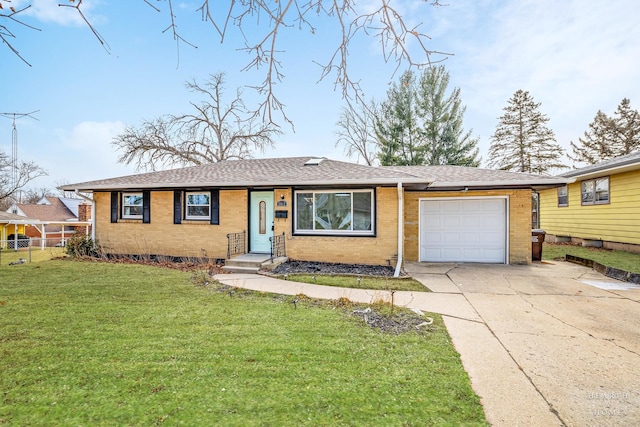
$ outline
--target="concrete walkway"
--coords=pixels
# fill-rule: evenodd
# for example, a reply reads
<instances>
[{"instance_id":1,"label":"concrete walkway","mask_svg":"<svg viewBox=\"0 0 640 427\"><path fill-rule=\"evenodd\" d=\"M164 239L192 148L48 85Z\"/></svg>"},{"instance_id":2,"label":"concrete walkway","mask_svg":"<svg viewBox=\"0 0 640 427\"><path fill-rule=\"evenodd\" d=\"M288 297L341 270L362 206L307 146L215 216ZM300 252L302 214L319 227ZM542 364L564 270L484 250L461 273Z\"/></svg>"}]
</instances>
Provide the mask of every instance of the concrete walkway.
<instances>
[{"instance_id":1,"label":"concrete walkway","mask_svg":"<svg viewBox=\"0 0 640 427\"><path fill-rule=\"evenodd\" d=\"M488 421L495 426L640 426L640 287L623 290L625 284L607 278L584 267L562 262L525 266L432 264L412 263L405 266L406 271L433 292L394 292L394 304L441 314L476 393L480 396ZM330 299L347 298L353 302L370 303L377 300L391 301L391 292L340 288L290 282L252 274L216 275L217 280L227 285L260 291L292 295L302 294L315 298Z\"/></svg>"}]
</instances>

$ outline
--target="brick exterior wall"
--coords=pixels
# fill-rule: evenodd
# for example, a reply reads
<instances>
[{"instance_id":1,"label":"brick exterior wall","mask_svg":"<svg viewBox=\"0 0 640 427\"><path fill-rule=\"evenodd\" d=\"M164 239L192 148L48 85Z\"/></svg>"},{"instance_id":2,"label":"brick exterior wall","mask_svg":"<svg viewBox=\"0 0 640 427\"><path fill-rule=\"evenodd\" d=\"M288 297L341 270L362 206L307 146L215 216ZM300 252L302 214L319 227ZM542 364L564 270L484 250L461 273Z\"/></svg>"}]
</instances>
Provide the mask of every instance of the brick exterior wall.
<instances>
[{"instance_id":1,"label":"brick exterior wall","mask_svg":"<svg viewBox=\"0 0 640 427\"><path fill-rule=\"evenodd\" d=\"M181 224L173 224L173 191L151 191L151 223L143 224L141 220L121 220L117 223L110 223L110 192L98 192L94 194L96 202L96 242L109 253L126 254L148 254L187 257L227 258L227 234L246 231L248 222L247 212L248 194L247 190L221 190L220 195L220 225L212 225L207 221L189 221L183 220Z\"/></svg>"},{"instance_id":2,"label":"brick exterior wall","mask_svg":"<svg viewBox=\"0 0 640 427\"><path fill-rule=\"evenodd\" d=\"M434 197L474 197L497 196L508 196L509 210L509 254L508 258L510 264L531 264L531 190L494 190L492 191L444 192L405 192L404 199L404 214L405 228L404 259L408 261L418 261L419 257L419 199Z\"/></svg>"},{"instance_id":3,"label":"brick exterior wall","mask_svg":"<svg viewBox=\"0 0 640 427\"><path fill-rule=\"evenodd\" d=\"M117 223L110 223L110 192L95 192L96 242L109 253L126 254L148 254L187 257L226 258L227 248L227 234L248 231L248 190L220 190L220 225L212 225L205 221L184 221L180 224L173 224L173 191L151 191L151 223L143 224L141 220L121 220ZM292 259L323 262L358 263L376 265L394 265L397 256L398 210L397 188L393 187L379 187L375 189L376 205L376 235L372 237L293 236L293 193L291 188L278 188L274 190L274 210L287 210L287 218L274 218L274 235L285 234L287 255ZM419 199L431 197L508 196L509 204L510 243L509 263L531 263L531 192L526 190L499 191L470 191L464 194L448 192L404 192L404 260L418 261L418 229ZM279 201L286 202L286 206L278 206Z\"/></svg>"},{"instance_id":4,"label":"brick exterior wall","mask_svg":"<svg viewBox=\"0 0 640 427\"><path fill-rule=\"evenodd\" d=\"M91 212L92 208L91 204L87 203L82 203L78 205L78 221L81 222L91 221ZM78 226L75 231L79 234L89 234L91 231L91 227L82 226Z\"/></svg>"}]
</instances>

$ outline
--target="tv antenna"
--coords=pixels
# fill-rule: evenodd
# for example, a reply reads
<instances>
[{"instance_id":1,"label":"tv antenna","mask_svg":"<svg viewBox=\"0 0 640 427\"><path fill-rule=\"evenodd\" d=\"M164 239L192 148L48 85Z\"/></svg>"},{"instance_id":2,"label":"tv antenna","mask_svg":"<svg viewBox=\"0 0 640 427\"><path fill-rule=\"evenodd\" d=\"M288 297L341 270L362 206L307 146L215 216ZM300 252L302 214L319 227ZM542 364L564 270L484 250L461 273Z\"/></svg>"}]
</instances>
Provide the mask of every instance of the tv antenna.
<instances>
[{"instance_id":1,"label":"tv antenna","mask_svg":"<svg viewBox=\"0 0 640 427\"><path fill-rule=\"evenodd\" d=\"M17 184L18 176L17 178L18 168L18 136L16 122L17 119L28 117L38 121L38 119L32 115L40 111L38 110L28 113L0 113L0 115L7 118L12 119L12 143L11 172L11 188L14 189Z\"/></svg>"}]
</instances>

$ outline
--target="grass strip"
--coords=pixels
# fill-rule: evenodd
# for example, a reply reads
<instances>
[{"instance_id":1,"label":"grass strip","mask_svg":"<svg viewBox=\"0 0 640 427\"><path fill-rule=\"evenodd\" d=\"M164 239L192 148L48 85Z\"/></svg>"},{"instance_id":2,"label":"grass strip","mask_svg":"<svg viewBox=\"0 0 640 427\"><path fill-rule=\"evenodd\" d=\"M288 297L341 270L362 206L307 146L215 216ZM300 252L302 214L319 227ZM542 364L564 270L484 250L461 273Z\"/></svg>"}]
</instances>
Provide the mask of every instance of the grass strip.
<instances>
[{"instance_id":1,"label":"grass strip","mask_svg":"<svg viewBox=\"0 0 640 427\"><path fill-rule=\"evenodd\" d=\"M285 280L319 285L361 289L384 290L409 291L414 291L429 292L429 289L419 282L411 278L375 277L369 276L337 275L296 273L287 275ZM285 279L284 275L279 275L278 278Z\"/></svg>"},{"instance_id":2,"label":"grass strip","mask_svg":"<svg viewBox=\"0 0 640 427\"><path fill-rule=\"evenodd\" d=\"M542 255L543 259L550 260L564 258L568 254L583 258L590 259L603 265L634 273L640 273L640 254L616 250L586 247L568 244L555 244L543 242Z\"/></svg>"}]
</instances>

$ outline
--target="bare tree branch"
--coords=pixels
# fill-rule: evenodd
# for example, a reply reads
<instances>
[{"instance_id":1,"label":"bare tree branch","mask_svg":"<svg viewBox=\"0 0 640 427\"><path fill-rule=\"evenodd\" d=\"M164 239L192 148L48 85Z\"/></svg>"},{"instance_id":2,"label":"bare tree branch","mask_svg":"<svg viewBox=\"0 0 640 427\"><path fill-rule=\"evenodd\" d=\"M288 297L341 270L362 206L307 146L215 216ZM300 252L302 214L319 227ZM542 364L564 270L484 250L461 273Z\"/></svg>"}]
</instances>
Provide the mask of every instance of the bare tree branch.
<instances>
[{"instance_id":1,"label":"bare tree branch","mask_svg":"<svg viewBox=\"0 0 640 427\"><path fill-rule=\"evenodd\" d=\"M230 31L235 28L244 38L244 45L238 48L249 55L249 61L242 70L260 70L265 75L261 83L249 86L264 98L253 112L253 116L271 124L276 124L276 112L286 123L293 124L284 111L285 105L276 94L276 87L285 77L282 60L283 51L280 47L283 34L290 30L307 31L316 35L316 24L326 19L336 21L341 33L333 53L324 61L315 61L320 66L319 81L332 77L335 90L340 90L343 98L348 102L365 103L364 96L359 80L350 74L348 65L350 54L349 47L356 37L362 36L375 38L381 46L384 62L395 64L390 80L399 70L424 67L445 60L450 54L429 48L430 37L420 30L421 24L410 25L397 8L391 5L391 0L373 0L380 6L372 9L373 2L358 4L353 0L228 0L228 7L211 6L210 0L201 0L201 4L196 10L200 13L202 21L209 23L220 38L221 43L225 42ZM162 32L170 32L175 42L179 61L179 49L181 43L197 48L180 34L174 9L174 0L141 0L155 11L168 14L168 25ZM69 4L59 5L76 9L80 16L106 50L110 51L108 44L82 12L83 0L68 0ZM4 26L0 26L0 38L13 52L26 62L6 39L14 35ZM443 6L438 0L424 5ZM1 19L9 16L0 14ZM0 0L1 5L8 0Z\"/></svg>"},{"instance_id":2,"label":"bare tree branch","mask_svg":"<svg viewBox=\"0 0 640 427\"><path fill-rule=\"evenodd\" d=\"M72 5L62 4L58 4L59 7L67 7L76 9L78 13L82 19L87 25L97 39L103 47L107 53L110 53L111 49L109 45L106 41L98 32L95 28L89 21L84 14L81 9L82 4L84 0L78 0L76 4ZM72 3L75 3L75 0L68 0Z\"/></svg>"},{"instance_id":3,"label":"bare tree branch","mask_svg":"<svg viewBox=\"0 0 640 427\"><path fill-rule=\"evenodd\" d=\"M368 105L362 104L358 106L347 106L342 108L339 120L336 124L339 128L336 132L338 139L335 145L343 144L347 156L350 157L356 156L358 159L362 158L368 166L372 166L376 161L379 149L377 139L375 133L375 113L378 107L373 100Z\"/></svg>"},{"instance_id":4,"label":"bare tree branch","mask_svg":"<svg viewBox=\"0 0 640 427\"><path fill-rule=\"evenodd\" d=\"M237 89L236 96L227 104L223 104L224 86L224 73L211 75L207 82L200 84L194 80L186 83L186 89L205 98L204 102L190 102L195 112L188 114L166 116L144 122L141 128L127 127L123 133L115 138L113 143L122 153L118 159L119 163L134 164L138 170L154 169L177 166L208 164L226 160L249 158L255 150L262 151L273 144L272 138L280 133L275 125L256 120L242 100L241 91Z\"/></svg>"},{"instance_id":5,"label":"bare tree branch","mask_svg":"<svg viewBox=\"0 0 640 427\"><path fill-rule=\"evenodd\" d=\"M15 38L15 35L6 25L0 24L0 40L20 59L29 66L31 65L19 52L9 41L8 38ZM16 15L30 8L32 5L28 5L23 8L18 10L14 9L16 8L10 7L11 13L7 14L3 12L0 12L0 21L6 19L14 22L18 24L37 31L41 31L41 30L22 21L16 18ZM4 7L2 6L2 2L0 2L0 10L4 10Z\"/></svg>"},{"instance_id":6,"label":"bare tree branch","mask_svg":"<svg viewBox=\"0 0 640 427\"><path fill-rule=\"evenodd\" d=\"M0 152L0 200L10 197L17 191L25 186L31 181L39 177L47 175L47 172L32 162L20 162L17 166L16 180L14 182L12 177L13 173L13 164L12 159L3 152Z\"/></svg>"}]
</instances>

